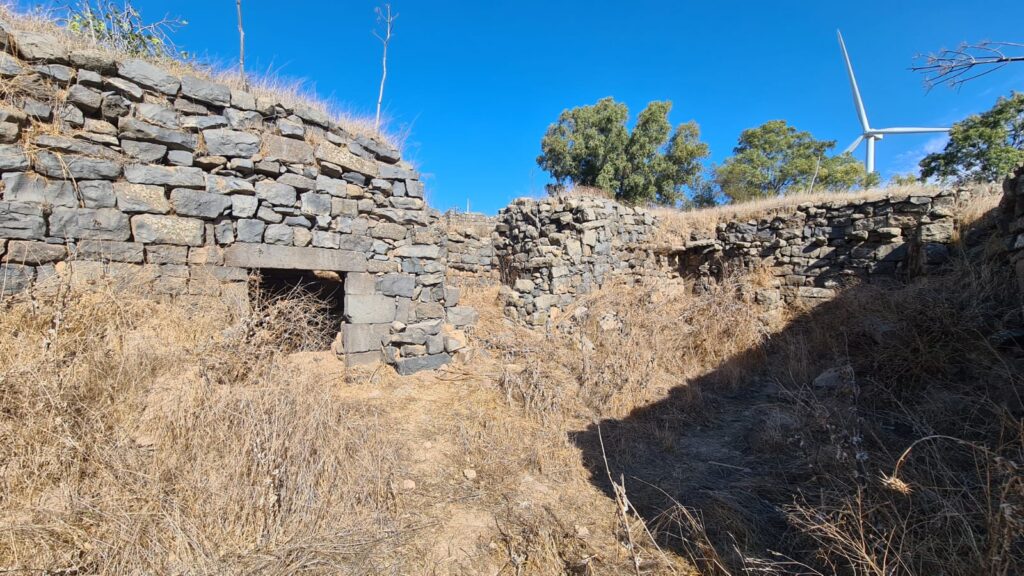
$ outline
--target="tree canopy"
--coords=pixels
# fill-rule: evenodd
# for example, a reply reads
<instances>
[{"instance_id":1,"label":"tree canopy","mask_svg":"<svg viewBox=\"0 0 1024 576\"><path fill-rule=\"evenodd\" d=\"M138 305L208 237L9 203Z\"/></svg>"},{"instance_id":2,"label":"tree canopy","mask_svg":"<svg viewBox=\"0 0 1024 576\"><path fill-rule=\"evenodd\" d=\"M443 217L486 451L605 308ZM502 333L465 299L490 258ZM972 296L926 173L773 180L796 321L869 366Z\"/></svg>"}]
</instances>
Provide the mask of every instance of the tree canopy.
<instances>
[{"instance_id":1,"label":"tree canopy","mask_svg":"<svg viewBox=\"0 0 1024 576\"><path fill-rule=\"evenodd\" d=\"M782 120L772 120L758 127L742 131L733 155L715 169L715 179L725 195L735 202L781 195L810 188L828 190L843 190L859 185L871 185L877 181L877 175L866 176L864 166L849 154L825 156L835 145L835 141L816 140L809 132L799 131Z\"/></svg>"},{"instance_id":2,"label":"tree canopy","mask_svg":"<svg viewBox=\"0 0 1024 576\"><path fill-rule=\"evenodd\" d=\"M556 122L549 127L541 143L542 153L536 161L561 185L568 181L578 185L598 187L614 193L616 199L631 203L652 202L662 204L674 204L683 197L683 188L693 186L698 181L702 168L701 161L709 155L708 146L700 141L699 126L693 121L681 124L672 132L668 117L672 104L667 101L652 101L639 115L632 131L627 128L628 108L610 97L599 100L596 104L563 111Z\"/></svg>"},{"instance_id":3,"label":"tree canopy","mask_svg":"<svg viewBox=\"0 0 1024 576\"><path fill-rule=\"evenodd\" d=\"M920 163L922 180L933 177L960 182L984 182L996 180L1009 173L1019 162L1024 161L1024 93L1015 92L1008 98L1000 97L992 109L981 114L973 115L953 125L949 134L949 139L943 151L927 155Z\"/></svg>"}]
</instances>

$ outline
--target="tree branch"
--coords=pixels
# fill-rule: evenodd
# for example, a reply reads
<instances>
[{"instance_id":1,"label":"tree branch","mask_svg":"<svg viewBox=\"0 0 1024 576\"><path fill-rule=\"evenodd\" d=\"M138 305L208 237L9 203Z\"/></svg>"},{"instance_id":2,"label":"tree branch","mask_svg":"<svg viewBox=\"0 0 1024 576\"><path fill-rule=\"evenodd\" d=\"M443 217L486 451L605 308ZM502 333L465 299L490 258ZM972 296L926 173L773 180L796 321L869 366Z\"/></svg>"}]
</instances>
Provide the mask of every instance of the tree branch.
<instances>
[{"instance_id":1,"label":"tree branch","mask_svg":"<svg viewBox=\"0 0 1024 576\"><path fill-rule=\"evenodd\" d=\"M958 88L967 82L993 72L1008 64L1024 62L1024 44L1013 42L995 42L985 41L973 45L964 43L954 49L944 49L926 56L918 55L919 64L911 67L912 71L922 73L925 78L925 84L929 89L940 84L946 84L953 88ZM970 73L977 68L981 68L982 72Z\"/></svg>"}]
</instances>

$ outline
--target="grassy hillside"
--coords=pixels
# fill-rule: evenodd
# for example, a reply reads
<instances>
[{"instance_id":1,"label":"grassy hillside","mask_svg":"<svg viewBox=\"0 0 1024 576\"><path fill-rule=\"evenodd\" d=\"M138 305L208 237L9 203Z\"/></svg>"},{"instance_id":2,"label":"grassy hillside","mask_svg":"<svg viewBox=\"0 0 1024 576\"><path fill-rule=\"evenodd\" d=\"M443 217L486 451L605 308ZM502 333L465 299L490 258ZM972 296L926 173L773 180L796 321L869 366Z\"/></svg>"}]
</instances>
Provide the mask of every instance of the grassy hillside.
<instances>
[{"instance_id":1,"label":"grassy hillside","mask_svg":"<svg viewBox=\"0 0 1024 576\"><path fill-rule=\"evenodd\" d=\"M0 533L0 568L49 573L502 574L1016 574L1024 567L1021 512L1024 508L1021 349L1009 331L1023 325L1008 269L983 242L964 248L949 273L890 290L861 285L814 309L762 309L748 297L760 274L731 278L699 296L682 284L607 288L584 299L548 334L506 323L496 304L496 289L475 289L464 297L483 312L469 363L428 375L397 377L390 370L350 371L293 329L324 313L302 297L268 304L248 314L186 300L157 302L125 285L85 295L70 288L6 303L0 322Z\"/></svg>"}]
</instances>

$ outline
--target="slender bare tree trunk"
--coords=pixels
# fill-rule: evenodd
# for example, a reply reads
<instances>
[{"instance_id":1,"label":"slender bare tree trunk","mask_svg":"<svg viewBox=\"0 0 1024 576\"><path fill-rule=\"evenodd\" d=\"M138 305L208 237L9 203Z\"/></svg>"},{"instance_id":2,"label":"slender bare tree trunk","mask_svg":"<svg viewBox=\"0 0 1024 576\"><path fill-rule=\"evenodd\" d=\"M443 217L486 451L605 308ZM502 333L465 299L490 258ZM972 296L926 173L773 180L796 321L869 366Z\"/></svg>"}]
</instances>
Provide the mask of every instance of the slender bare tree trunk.
<instances>
[{"instance_id":1,"label":"slender bare tree trunk","mask_svg":"<svg viewBox=\"0 0 1024 576\"><path fill-rule=\"evenodd\" d=\"M382 62L382 74L377 103L375 121L375 132L380 133L380 119L382 102L387 72L387 51L390 40L392 34L393 24L398 15L392 13L390 4L385 4L382 11L381 7L376 8L377 20L384 25L383 36L375 31L374 34L383 44Z\"/></svg>"},{"instance_id":2,"label":"slender bare tree trunk","mask_svg":"<svg viewBox=\"0 0 1024 576\"><path fill-rule=\"evenodd\" d=\"M242 13L242 0L236 0L237 17L240 47L239 66L239 72L242 79L243 89L248 90L248 81L245 72L245 34L243 26Z\"/></svg>"}]
</instances>

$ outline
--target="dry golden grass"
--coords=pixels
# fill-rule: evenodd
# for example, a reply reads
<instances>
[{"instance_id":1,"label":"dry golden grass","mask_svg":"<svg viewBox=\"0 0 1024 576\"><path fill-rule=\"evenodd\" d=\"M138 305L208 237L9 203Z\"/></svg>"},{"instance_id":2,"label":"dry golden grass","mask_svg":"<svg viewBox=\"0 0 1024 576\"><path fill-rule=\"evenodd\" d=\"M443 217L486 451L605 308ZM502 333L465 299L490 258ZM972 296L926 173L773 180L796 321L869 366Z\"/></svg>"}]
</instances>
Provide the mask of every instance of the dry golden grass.
<instances>
[{"instance_id":1,"label":"dry golden grass","mask_svg":"<svg viewBox=\"0 0 1024 576\"><path fill-rule=\"evenodd\" d=\"M184 60L162 57L147 57L143 58L177 75L194 75L215 80L234 89L245 89L254 96L271 98L288 107L303 104L327 114L344 129L352 134L380 140L398 148L402 146L406 134L391 134L385 129L378 131L374 129L374 118L351 114L338 102L326 100L316 94L314 87L304 80L283 78L273 73L261 74L247 73L244 79L235 69L221 69L192 60ZM89 49L101 51L117 58L127 57L84 35L76 34L59 25L49 13L43 11L23 12L10 3L0 4L0 20L15 29L43 33L54 37L69 49Z\"/></svg>"}]
</instances>

